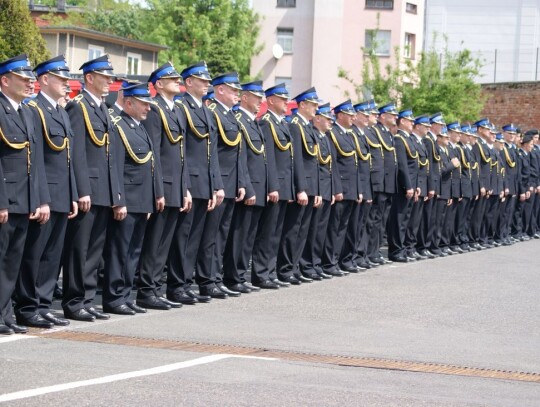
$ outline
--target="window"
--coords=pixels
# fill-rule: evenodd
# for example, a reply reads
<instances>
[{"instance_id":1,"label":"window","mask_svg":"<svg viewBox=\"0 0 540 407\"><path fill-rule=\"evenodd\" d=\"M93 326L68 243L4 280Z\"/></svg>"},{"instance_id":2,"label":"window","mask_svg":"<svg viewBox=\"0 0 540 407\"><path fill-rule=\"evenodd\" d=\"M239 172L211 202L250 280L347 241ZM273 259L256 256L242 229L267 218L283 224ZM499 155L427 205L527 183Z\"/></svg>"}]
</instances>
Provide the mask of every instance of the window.
<instances>
[{"instance_id":1,"label":"window","mask_svg":"<svg viewBox=\"0 0 540 407\"><path fill-rule=\"evenodd\" d=\"M391 48L391 30L365 30L365 53L373 52L376 56L390 56Z\"/></svg>"},{"instance_id":2,"label":"window","mask_svg":"<svg viewBox=\"0 0 540 407\"><path fill-rule=\"evenodd\" d=\"M392 0L366 0L365 7L365 8L370 9L385 9L392 10L394 6L394 1Z\"/></svg>"},{"instance_id":3,"label":"window","mask_svg":"<svg viewBox=\"0 0 540 407\"><path fill-rule=\"evenodd\" d=\"M415 59L415 34L407 33L405 33L403 52L403 56L407 58L414 59Z\"/></svg>"},{"instance_id":4,"label":"window","mask_svg":"<svg viewBox=\"0 0 540 407\"><path fill-rule=\"evenodd\" d=\"M276 76L275 78L275 82L276 86L278 84L285 83L285 85L288 91L290 91L292 82L292 78L290 77L282 77Z\"/></svg>"},{"instance_id":5,"label":"window","mask_svg":"<svg viewBox=\"0 0 540 407\"><path fill-rule=\"evenodd\" d=\"M289 8L293 8L296 7L296 0L277 0L277 7Z\"/></svg>"},{"instance_id":6,"label":"window","mask_svg":"<svg viewBox=\"0 0 540 407\"><path fill-rule=\"evenodd\" d=\"M89 44L88 49L88 59L91 60L97 58L101 56L105 53L104 48L104 47Z\"/></svg>"},{"instance_id":7,"label":"window","mask_svg":"<svg viewBox=\"0 0 540 407\"><path fill-rule=\"evenodd\" d=\"M277 31L277 43L281 45L285 54L292 54L293 52L293 29L291 28L278 28Z\"/></svg>"},{"instance_id":8,"label":"window","mask_svg":"<svg viewBox=\"0 0 540 407\"><path fill-rule=\"evenodd\" d=\"M412 3L406 3L406 12L414 14L417 14L417 5Z\"/></svg>"},{"instance_id":9,"label":"window","mask_svg":"<svg viewBox=\"0 0 540 407\"><path fill-rule=\"evenodd\" d=\"M140 75L140 74L141 55L129 52L127 54L127 70L126 68L127 75Z\"/></svg>"}]
</instances>

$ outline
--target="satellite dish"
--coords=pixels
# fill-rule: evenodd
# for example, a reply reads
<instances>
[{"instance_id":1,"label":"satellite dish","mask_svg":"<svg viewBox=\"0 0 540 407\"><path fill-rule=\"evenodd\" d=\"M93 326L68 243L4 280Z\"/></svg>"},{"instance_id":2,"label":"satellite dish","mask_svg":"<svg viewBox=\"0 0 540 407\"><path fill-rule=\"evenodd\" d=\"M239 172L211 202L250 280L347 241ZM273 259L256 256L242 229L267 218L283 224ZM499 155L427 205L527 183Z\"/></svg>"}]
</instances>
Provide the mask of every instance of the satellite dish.
<instances>
[{"instance_id":1,"label":"satellite dish","mask_svg":"<svg viewBox=\"0 0 540 407\"><path fill-rule=\"evenodd\" d=\"M280 59L281 59L284 53L282 46L279 44L277 43L273 45L272 49L272 53L275 59L279 60Z\"/></svg>"}]
</instances>

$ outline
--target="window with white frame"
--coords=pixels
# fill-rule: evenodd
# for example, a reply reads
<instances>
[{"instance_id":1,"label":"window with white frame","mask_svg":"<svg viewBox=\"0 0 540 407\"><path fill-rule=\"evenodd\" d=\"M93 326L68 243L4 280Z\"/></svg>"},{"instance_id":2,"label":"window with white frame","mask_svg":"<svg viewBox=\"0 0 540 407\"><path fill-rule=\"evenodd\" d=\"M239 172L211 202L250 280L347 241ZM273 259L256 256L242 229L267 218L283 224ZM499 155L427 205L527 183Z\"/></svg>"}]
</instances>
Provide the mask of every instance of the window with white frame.
<instances>
[{"instance_id":1,"label":"window with white frame","mask_svg":"<svg viewBox=\"0 0 540 407\"><path fill-rule=\"evenodd\" d=\"M365 30L365 52L374 52L375 55L380 56L390 56L391 48L391 30Z\"/></svg>"},{"instance_id":2,"label":"window with white frame","mask_svg":"<svg viewBox=\"0 0 540 407\"><path fill-rule=\"evenodd\" d=\"M105 52L104 47L90 44L88 46L88 60L91 60L99 57L105 54Z\"/></svg>"},{"instance_id":3,"label":"window with white frame","mask_svg":"<svg viewBox=\"0 0 540 407\"><path fill-rule=\"evenodd\" d=\"M293 52L293 29L291 28L277 28L277 43L282 47L285 54L292 54Z\"/></svg>"},{"instance_id":4,"label":"window with white frame","mask_svg":"<svg viewBox=\"0 0 540 407\"><path fill-rule=\"evenodd\" d=\"M417 5L412 3L406 3L406 12L413 14L417 14Z\"/></svg>"},{"instance_id":5,"label":"window with white frame","mask_svg":"<svg viewBox=\"0 0 540 407\"><path fill-rule=\"evenodd\" d=\"M277 7L289 8L293 8L296 7L296 0L277 0Z\"/></svg>"},{"instance_id":6,"label":"window with white frame","mask_svg":"<svg viewBox=\"0 0 540 407\"><path fill-rule=\"evenodd\" d=\"M126 71L127 75L140 75L140 68L142 56L139 54L128 52L127 55L127 66Z\"/></svg>"},{"instance_id":7,"label":"window with white frame","mask_svg":"<svg viewBox=\"0 0 540 407\"><path fill-rule=\"evenodd\" d=\"M407 58L414 59L415 53L415 34L407 33L405 33L404 42L403 52L403 56Z\"/></svg>"}]
</instances>

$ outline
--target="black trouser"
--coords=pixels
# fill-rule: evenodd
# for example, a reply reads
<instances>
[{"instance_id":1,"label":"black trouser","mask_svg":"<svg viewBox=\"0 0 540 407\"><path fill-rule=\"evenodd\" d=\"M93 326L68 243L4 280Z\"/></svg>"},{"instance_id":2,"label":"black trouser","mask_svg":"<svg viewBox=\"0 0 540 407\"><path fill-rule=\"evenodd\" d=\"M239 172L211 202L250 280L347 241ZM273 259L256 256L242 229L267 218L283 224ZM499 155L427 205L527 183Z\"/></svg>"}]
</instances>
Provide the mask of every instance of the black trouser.
<instances>
[{"instance_id":1,"label":"black trouser","mask_svg":"<svg viewBox=\"0 0 540 407\"><path fill-rule=\"evenodd\" d=\"M147 213L128 213L126 217L122 222L114 220L109 223L107 245L105 251L105 267L103 287L103 306L116 307L130 301L130 296L134 283L135 274L140 256L147 220Z\"/></svg>"},{"instance_id":2,"label":"black trouser","mask_svg":"<svg viewBox=\"0 0 540 407\"><path fill-rule=\"evenodd\" d=\"M97 286L97 270L101 260L106 239L106 233L112 210L110 207L93 205L87 213L80 211L77 217L68 222L65 239L63 257L63 297L62 306L65 311L75 312L82 308L93 307Z\"/></svg>"},{"instance_id":3,"label":"black trouser","mask_svg":"<svg viewBox=\"0 0 540 407\"><path fill-rule=\"evenodd\" d=\"M358 245L356 249L356 255L353 259L355 264L359 265L364 262L368 261L368 247L369 235L367 231L367 223L370 213L372 206L372 202L368 203L364 201L360 204L361 208L361 215L358 227L359 231Z\"/></svg>"},{"instance_id":4,"label":"black trouser","mask_svg":"<svg viewBox=\"0 0 540 407\"><path fill-rule=\"evenodd\" d=\"M167 207L161 212L152 213L147 223L139 264L139 274L137 298L145 298L160 295L161 280L177 224L182 222L185 217L185 212L179 212L179 207Z\"/></svg>"},{"instance_id":5,"label":"black trouser","mask_svg":"<svg viewBox=\"0 0 540 407\"><path fill-rule=\"evenodd\" d=\"M348 223L346 232L339 260L339 264L341 268L351 268L356 267L357 252L360 244L360 226L363 221L364 214L363 212L363 208L360 204L356 204L352 208Z\"/></svg>"},{"instance_id":6,"label":"black trouser","mask_svg":"<svg viewBox=\"0 0 540 407\"><path fill-rule=\"evenodd\" d=\"M417 235L417 239L416 250L421 251L429 249L431 245L431 240L433 235L433 231L435 227L431 221L434 204L437 198L431 198L424 203L420 222L420 226Z\"/></svg>"},{"instance_id":7,"label":"black trouser","mask_svg":"<svg viewBox=\"0 0 540 407\"><path fill-rule=\"evenodd\" d=\"M445 215L441 232L441 239L439 245L440 248L448 248L450 245L455 244L455 219L457 210L458 202L458 198L451 198L451 204L447 207Z\"/></svg>"},{"instance_id":8,"label":"black trouser","mask_svg":"<svg viewBox=\"0 0 540 407\"><path fill-rule=\"evenodd\" d=\"M471 209L472 205L471 198L465 197L457 204L456 221L456 244L461 245L467 245L470 239L468 234L469 226L468 222L469 218L469 213Z\"/></svg>"},{"instance_id":9,"label":"black trouser","mask_svg":"<svg viewBox=\"0 0 540 407\"><path fill-rule=\"evenodd\" d=\"M436 254L440 253L440 243L442 235L442 231L444 220L448 205L447 204L448 200L446 199L437 198L433 206L431 219L434 224L433 236L432 236L429 250Z\"/></svg>"},{"instance_id":10,"label":"black trouser","mask_svg":"<svg viewBox=\"0 0 540 407\"><path fill-rule=\"evenodd\" d=\"M391 204L392 195L384 192L375 192L372 206L367 223L367 232L369 236L368 247L368 257L373 260L380 257L380 245L383 238L384 229L386 226L385 219L385 215L387 211L387 207Z\"/></svg>"},{"instance_id":11,"label":"black trouser","mask_svg":"<svg viewBox=\"0 0 540 407\"><path fill-rule=\"evenodd\" d=\"M481 227L480 243L487 243L493 240L494 225L496 221L498 213L499 199L498 195L491 195L487 200L487 202L484 217L484 221Z\"/></svg>"},{"instance_id":12,"label":"black trouser","mask_svg":"<svg viewBox=\"0 0 540 407\"><path fill-rule=\"evenodd\" d=\"M328 224L330 217L332 205L330 201L323 200L322 204L320 207L313 210L305 246L301 257L299 261L299 267L301 272L306 275L315 273L319 274L323 272L322 267L322 259L321 259L327 233Z\"/></svg>"},{"instance_id":13,"label":"black trouser","mask_svg":"<svg viewBox=\"0 0 540 407\"><path fill-rule=\"evenodd\" d=\"M38 313L42 315L48 313L52 305L54 289L57 281L68 218L66 213L51 212L48 222L42 225L37 222L30 222L26 239L23 258L20 269L20 273L15 293L16 303L15 314L26 319L30 318Z\"/></svg>"},{"instance_id":14,"label":"black trouser","mask_svg":"<svg viewBox=\"0 0 540 407\"><path fill-rule=\"evenodd\" d=\"M474 206L471 217L470 230L471 238L473 242L480 243L482 235L481 230L484 219L487 203L488 200L486 196L482 197L479 197Z\"/></svg>"},{"instance_id":15,"label":"black trouser","mask_svg":"<svg viewBox=\"0 0 540 407\"><path fill-rule=\"evenodd\" d=\"M504 210L501 209L502 213L501 218L501 237L504 241L509 238L511 232L511 228L516 207L517 198L516 194L511 196L507 196L506 200L506 204L504 206Z\"/></svg>"},{"instance_id":16,"label":"black trouser","mask_svg":"<svg viewBox=\"0 0 540 407\"><path fill-rule=\"evenodd\" d=\"M353 200L342 200L344 201L336 202L332 207L327 232L326 240L324 245L322 261L323 263L323 272L330 272L339 270L339 261L351 214L357 202Z\"/></svg>"},{"instance_id":17,"label":"black trouser","mask_svg":"<svg viewBox=\"0 0 540 407\"><path fill-rule=\"evenodd\" d=\"M419 197L417 202L413 201L410 215L406 230L404 244L407 256L411 257L416 250L417 240L418 233L421 223L424 204L424 197Z\"/></svg>"},{"instance_id":18,"label":"black trouser","mask_svg":"<svg viewBox=\"0 0 540 407\"><path fill-rule=\"evenodd\" d=\"M242 203L236 203L231 223L231 227L223 257L223 271L224 273L223 282L228 286L246 282L245 275L250 267L250 262L256 235L261 226L261 217L265 208L261 206L246 205Z\"/></svg>"},{"instance_id":19,"label":"black trouser","mask_svg":"<svg viewBox=\"0 0 540 407\"><path fill-rule=\"evenodd\" d=\"M411 215L413 199L407 199L404 193L399 193L394 195L391 205L389 220L387 224L388 252L389 258L403 257L407 256L405 242L406 232Z\"/></svg>"},{"instance_id":20,"label":"black trouser","mask_svg":"<svg viewBox=\"0 0 540 407\"><path fill-rule=\"evenodd\" d=\"M532 197L520 203L522 219L522 234L528 235L531 226L533 206L534 202Z\"/></svg>"},{"instance_id":21,"label":"black trouser","mask_svg":"<svg viewBox=\"0 0 540 407\"><path fill-rule=\"evenodd\" d=\"M277 278L276 267L278 249L287 207L287 201L279 201L275 204L270 203L265 207L260 220L261 224L256 234L252 255L252 282L256 283L267 280Z\"/></svg>"},{"instance_id":22,"label":"black trouser","mask_svg":"<svg viewBox=\"0 0 540 407\"><path fill-rule=\"evenodd\" d=\"M191 212L187 213L183 222L177 222L167 262L167 294L171 295L185 291L190 290L193 281L198 251L204 227L205 219L207 215L208 199L198 199L194 198L192 202L192 207Z\"/></svg>"},{"instance_id":23,"label":"black trouser","mask_svg":"<svg viewBox=\"0 0 540 407\"><path fill-rule=\"evenodd\" d=\"M12 324L16 322L13 319L13 310L11 298L15 289L17 282L26 239L29 222L28 214L19 214L9 213L8 219L6 223L0 225L0 324Z\"/></svg>"}]
</instances>

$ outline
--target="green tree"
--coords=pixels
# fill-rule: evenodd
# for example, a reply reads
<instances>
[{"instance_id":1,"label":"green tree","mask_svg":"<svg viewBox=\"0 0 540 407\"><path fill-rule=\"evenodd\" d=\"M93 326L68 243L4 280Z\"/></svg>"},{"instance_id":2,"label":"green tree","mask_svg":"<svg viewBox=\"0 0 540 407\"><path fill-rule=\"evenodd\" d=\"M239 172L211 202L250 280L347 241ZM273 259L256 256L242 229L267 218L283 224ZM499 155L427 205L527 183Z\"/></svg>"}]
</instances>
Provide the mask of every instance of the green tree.
<instances>
[{"instance_id":1,"label":"green tree","mask_svg":"<svg viewBox=\"0 0 540 407\"><path fill-rule=\"evenodd\" d=\"M212 74L222 73L228 71L237 71L242 78L246 78L249 74L249 69L251 58L257 52L256 41L259 29L257 23L259 18L250 8L247 0L148 0L149 11L144 14L145 40L169 46L169 50L160 53L160 62L170 60L180 67L202 60L206 61Z\"/></svg>"},{"instance_id":2,"label":"green tree","mask_svg":"<svg viewBox=\"0 0 540 407\"><path fill-rule=\"evenodd\" d=\"M32 64L38 63L50 57L46 44L39 32L38 28L31 19L27 1L23 0L0 0L0 60L4 60L22 53L27 53Z\"/></svg>"},{"instance_id":3,"label":"green tree","mask_svg":"<svg viewBox=\"0 0 540 407\"><path fill-rule=\"evenodd\" d=\"M379 104L393 99L403 107L412 107L416 114L442 112L448 121L453 120L472 120L478 117L483 107L484 101L481 92L481 86L474 81L480 75L481 61L473 56L470 50L464 49L453 52L449 50L445 39L443 47L437 51L433 45L429 49L421 52L418 61L403 59L399 48L395 49L395 65L386 64L382 69L380 60L375 51L377 46L376 42L372 40L370 49L363 49L365 57L362 74L362 83L356 83L346 71L340 70L339 76L347 80L354 85L355 92L358 99L365 99L373 97ZM372 38L376 36L375 29Z\"/></svg>"}]
</instances>

